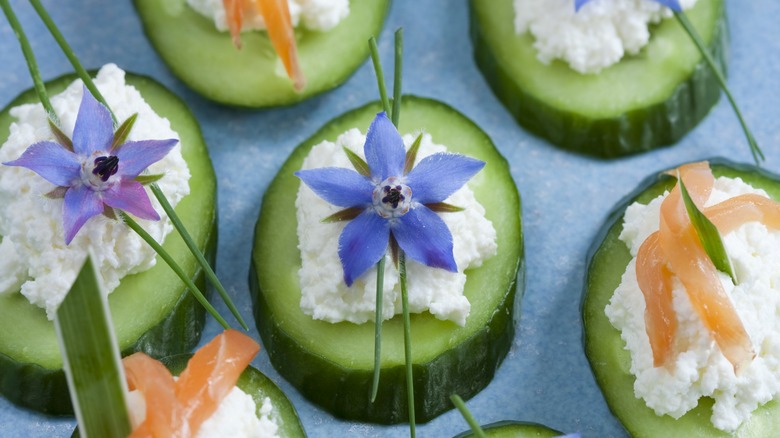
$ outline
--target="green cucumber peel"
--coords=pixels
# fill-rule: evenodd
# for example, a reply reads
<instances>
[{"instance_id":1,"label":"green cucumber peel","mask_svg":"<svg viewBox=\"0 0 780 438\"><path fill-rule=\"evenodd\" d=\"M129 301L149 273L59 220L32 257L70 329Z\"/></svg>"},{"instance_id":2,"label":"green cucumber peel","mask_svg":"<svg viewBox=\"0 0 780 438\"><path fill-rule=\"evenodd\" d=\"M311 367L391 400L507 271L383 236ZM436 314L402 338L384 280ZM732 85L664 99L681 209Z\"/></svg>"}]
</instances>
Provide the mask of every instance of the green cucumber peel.
<instances>
[{"instance_id":1,"label":"green cucumber peel","mask_svg":"<svg viewBox=\"0 0 780 438\"><path fill-rule=\"evenodd\" d=\"M63 360L64 368L76 417L83 436L122 438L130 435L131 427L127 409L125 380L118 346L108 305L107 295L103 290L98 272L89 254L70 290L57 310L55 320L55 329Z\"/></svg>"},{"instance_id":2,"label":"green cucumber peel","mask_svg":"<svg viewBox=\"0 0 780 438\"><path fill-rule=\"evenodd\" d=\"M676 18L699 50L709 67L713 72L723 91L726 95L737 117L746 136L756 166L760 166L760 161L764 161L765 157L756 141L727 85L725 78L699 34L689 20L684 12L673 12Z\"/></svg>"},{"instance_id":3,"label":"green cucumber peel","mask_svg":"<svg viewBox=\"0 0 780 438\"><path fill-rule=\"evenodd\" d=\"M721 236L715 225L698 209L691 197L683 181L678 172L677 178L680 185L681 193L685 206L687 212L693 227L707 255L718 270L727 273L731 278L732 282L736 285L737 281L732 264L726 250Z\"/></svg>"}]
</instances>

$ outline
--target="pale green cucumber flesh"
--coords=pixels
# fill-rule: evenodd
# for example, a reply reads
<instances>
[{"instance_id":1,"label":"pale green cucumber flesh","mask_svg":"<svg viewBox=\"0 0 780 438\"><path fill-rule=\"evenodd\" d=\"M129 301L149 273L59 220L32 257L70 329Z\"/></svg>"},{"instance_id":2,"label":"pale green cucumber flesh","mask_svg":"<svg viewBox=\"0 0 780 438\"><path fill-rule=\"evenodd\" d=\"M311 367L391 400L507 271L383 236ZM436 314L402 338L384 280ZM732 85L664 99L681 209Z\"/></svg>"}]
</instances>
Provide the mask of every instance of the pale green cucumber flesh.
<instances>
[{"instance_id":1,"label":"pale green cucumber flesh","mask_svg":"<svg viewBox=\"0 0 780 438\"><path fill-rule=\"evenodd\" d=\"M628 248L618 237L622 229L623 216L627 206L634 202L646 203L673 187L675 180L668 176L652 176L639 186L637 190L623 200L610 215L591 250L589 267L584 292L583 310L585 351L596 379L611 410L634 437L726 437L731 435L715 429L710 422L712 398L701 398L698 406L677 420L669 416L658 416L639 399L634 396L634 377L630 372L630 356L618 332L607 319L604 310L618 285L631 257ZM747 165L737 164L721 159L710 160L714 175L719 176L739 177L752 186L764 189L774 200L780 200L780 177ZM767 437L780 435L780 405L774 400L752 412L752 417L737 430L735 437Z\"/></svg>"},{"instance_id":2,"label":"pale green cucumber flesh","mask_svg":"<svg viewBox=\"0 0 780 438\"><path fill-rule=\"evenodd\" d=\"M527 422L509 421L503 421L481 426L486 436L492 438L552 438L564 435L563 433L539 424ZM476 436L470 429L456 436L455 438L472 438Z\"/></svg>"},{"instance_id":3,"label":"pale green cucumber flesh","mask_svg":"<svg viewBox=\"0 0 780 438\"><path fill-rule=\"evenodd\" d=\"M205 320L205 310L191 295L182 282L159 257L156 266L145 272L125 277L119 286L108 298L120 350L126 354L136 351L143 351L156 358L190 351L198 343ZM21 294L9 294L0 298L0 393L16 404L50 414L72 414L72 409L62 368L62 363L53 323L47 319L44 310L30 304ZM173 129L179 133L185 158L191 171L190 194L177 205L176 210L199 247L213 262L216 249L216 180L210 159L197 122L181 100L151 78L127 74L127 83L136 87L158 114L169 119ZM205 279L197 262L175 231L165 239L164 247L203 291L207 289ZM35 93L29 90L20 95L0 113L0 139L7 140L12 119L8 109L23 103L37 101ZM73 74L47 82L47 89L50 94L58 93L76 78Z\"/></svg>"},{"instance_id":4,"label":"pale green cucumber flesh","mask_svg":"<svg viewBox=\"0 0 780 438\"><path fill-rule=\"evenodd\" d=\"M685 32L673 17L651 28L651 41L639 54L627 57L597 74L582 75L560 60L547 65L543 64L536 58L533 37L528 33L517 35L514 29L514 12L512 0L470 0L471 32L477 64L497 97L522 126L558 146L576 152L608 158L641 152L675 143L700 122L718 100L720 91L717 79ZM701 0L686 13L702 37L720 68L725 72L728 47L728 33L723 0Z\"/></svg>"},{"instance_id":5,"label":"pale green cucumber flesh","mask_svg":"<svg viewBox=\"0 0 780 438\"><path fill-rule=\"evenodd\" d=\"M292 104L336 87L345 81L369 55L368 41L369 37L379 35L391 0L350 0L350 14L333 29L324 32L296 29L295 34L301 68L306 79L306 87L300 92L295 91L265 32L245 32L241 34L242 49L236 49L228 32L217 31L212 20L202 16L187 6L175 11L165 3L171 0L133 0L143 24L145 32L158 53L177 77L198 93L211 100L225 104L244 107L267 107Z\"/></svg>"},{"instance_id":6,"label":"pale green cucumber flesh","mask_svg":"<svg viewBox=\"0 0 780 438\"><path fill-rule=\"evenodd\" d=\"M334 119L295 150L274 179L265 194L256 228L250 279L256 323L274 367L305 396L340 418L393 424L407 419L402 321L399 316L383 323L382 371L377 399L372 405L369 401L374 360L374 325L316 321L303 314L299 306L301 294L297 274L301 261L297 245L295 200L300 181L293 175L312 146L326 139L333 141L343 132L356 127L364 131L381 107L374 102ZM509 349L514 336L514 304L519 303L523 288L523 253L519 196L505 160L498 152L487 135L461 114L440 102L406 95L403 99L399 130L403 133L424 130L431 134L434 142L446 145L449 149L484 161L488 164L469 184L497 231L498 254L484 262L481 268L468 270L465 294L472 305L465 327L436 319L428 313L411 315L412 327L416 419L424 422L451 408L450 395L454 393L468 399L486 386Z\"/></svg>"}]
</instances>

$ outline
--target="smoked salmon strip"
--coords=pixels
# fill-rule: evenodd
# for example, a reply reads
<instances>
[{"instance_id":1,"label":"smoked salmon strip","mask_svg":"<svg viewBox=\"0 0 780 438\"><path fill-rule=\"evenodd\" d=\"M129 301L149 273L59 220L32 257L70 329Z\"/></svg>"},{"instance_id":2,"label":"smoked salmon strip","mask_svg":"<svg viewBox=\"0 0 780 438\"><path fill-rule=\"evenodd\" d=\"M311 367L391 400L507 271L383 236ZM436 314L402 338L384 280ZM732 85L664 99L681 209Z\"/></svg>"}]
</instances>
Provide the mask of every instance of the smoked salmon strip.
<instances>
[{"instance_id":1,"label":"smoked salmon strip","mask_svg":"<svg viewBox=\"0 0 780 438\"><path fill-rule=\"evenodd\" d=\"M636 267L637 281L645 299L646 307L645 318L646 330L649 338L654 360L654 366L658 367L669 363L672 353L677 327L677 320L672 304L672 274L666 266L666 261L661 250L659 240L659 232L655 232L648 237L639 248Z\"/></svg>"},{"instance_id":2,"label":"smoked salmon strip","mask_svg":"<svg viewBox=\"0 0 780 438\"><path fill-rule=\"evenodd\" d=\"M678 184L662 203L659 230L643 243L637 256L637 279L646 301L645 317L648 336L651 342L655 366L666 365L673 356L676 322L672 324L669 318L677 320L672 307L671 277L667 278L663 270L667 265L670 273L676 275L683 284L694 309L724 355L737 372L750 363L755 355L750 339L736 311L721 284L715 267L707 255L687 214ZM714 222L722 233L735 228L746 221L774 218L780 226L780 207L765 198L751 197L736 197L708 209L704 209L705 215L715 218ZM677 172L684 182L694 203L701 209L709 197L715 181L708 164L704 162L682 166Z\"/></svg>"},{"instance_id":3,"label":"smoked salmon strip","mask_svg":"<svg viewBox=\"0 0 780 438\"><path fill-rule=\"evenodd\" d=\"M241 48L240 34L245 14L250 13L261 14L264 20L269 37L277 54L281 60L289 77L293 82L293 86L296 91L302 90L305 86L305 79L299 63L293 25L287 0L223 0L228 25L235 47Z\"/></svg>"},{"instance_id":4,"label":"smoked salmon strip","mask_svg":"<svg viewBox=\"0 0 780 438\"><path fill-rule=\"evenodd\" d=\"M187 367L176 381L164 365L142 353L136 353L123 360L130 390L138 389L143 395L146 402L146 420L132 432L132 437L190 437L195 435L204 421L214 413L222 401L235 386L240 375L260 349L259 345L249 337L235 330L226 330L196 352L189 361Z\"/></svg>"}]
</instances>

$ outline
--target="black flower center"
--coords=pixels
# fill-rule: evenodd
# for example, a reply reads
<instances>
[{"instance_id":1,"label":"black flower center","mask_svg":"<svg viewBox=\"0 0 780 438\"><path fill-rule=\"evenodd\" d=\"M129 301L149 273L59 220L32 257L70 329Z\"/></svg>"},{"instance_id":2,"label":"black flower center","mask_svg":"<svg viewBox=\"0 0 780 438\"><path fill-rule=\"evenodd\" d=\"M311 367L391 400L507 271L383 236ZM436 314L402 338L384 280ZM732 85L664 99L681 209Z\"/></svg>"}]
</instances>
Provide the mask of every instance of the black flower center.
<instances>
[{"instance_id":1,"label":"black flower center","mask_svg":"<svg viewBox=\"0 0 780 438\"><path fill-rule=\"evenodd\" d=\"M382 198L382 202L386 204L391 204L393 209L397 209L399 202L405 201L405 196L401 192L403 188L399 185L393 186L387 185L383 187L383 191L387 195Z\"/></svg>"},{"instance_id":2,"label":"black flower center","mask_svg":"<svg viewBox=\"0 0 780 438\"><path fill-rule=\"evenodd\" d=\"M111 155L109 156L102 156L95 158L94 163L95 167L92 171L93 174L99 176L102 181L105 182L112 176L117 173L118 169L119 159L115 156Z\"/></svg>"}]
</instances>

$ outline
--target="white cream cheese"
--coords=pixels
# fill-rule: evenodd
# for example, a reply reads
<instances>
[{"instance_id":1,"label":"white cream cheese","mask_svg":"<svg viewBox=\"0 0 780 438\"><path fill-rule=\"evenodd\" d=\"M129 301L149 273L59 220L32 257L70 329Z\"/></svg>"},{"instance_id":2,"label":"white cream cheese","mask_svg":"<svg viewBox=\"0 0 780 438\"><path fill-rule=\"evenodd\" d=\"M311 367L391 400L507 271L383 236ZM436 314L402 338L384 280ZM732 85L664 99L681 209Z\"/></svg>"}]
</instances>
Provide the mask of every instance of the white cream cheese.
<instances>
[{"instance_id":1,"label":"white cream cheese","mask_svg":"<svg viewBox=\"0 0 780 438\"><path fill-rule=\"evenodd\" d=\"M673 289L673 304L678 320L677 338L687 345L678 355L672 367L653 368L653 358L644 323L645 302L636 280L636 258L631 260L606 310L606 314L614 327L622 332L621 336L631 354L631 371L636 377L634 392L657 414L679 418L697 405L700 397L712 397L715 401L711 421L716 428L731 432L750 417L752 410L780 395L780 256L780 231L770 229L758 222L749 222L724 236L724 244L734 266L739 285L734 286L726 274L719 273L721 281L748 333L757 355L751 364L735 375L733 367L723 355L694 311L682 284L675 278ZM634 204L625 211L623 231L620 236L635 257L642 242L653 232L658 230L661 203L666 194L646 205ZM717 178L707 207L739 194L754 193L767 196L764 191L754 189L741 179Z\"/></svg>"},{"instance_id":2,"label":"white cream cheese","mask_svg":"<svg viewBox=\"0 0 780 438\"><path fill-rule=\"evenodd\" d=\"M49 199L43 195L54 189L54 185L26 168L0 165L0 263L0 294L20 292L33 304L45 309L50 319L72 284L90 248L95 256L93 261L101 274L107 291L114 291L123 276L148 270L155 264L155 252L135 233L122 223L100 215L87 221L69 245L64 244L62 216L63 199ZM124 72L111 63L101 69L96 78L95 83L115 113L120 123L136 112L139 116L127 140L166 139L179 137L170 127L168 120L157 115L144 100L136 89L125 84ZM11 109L11 115L17 119L11 125L9 138L0 149L0 163L15 160L32 144L53 139L42 105L27 104ZM174 207L189 191L189 170L181 154L181 145L177 144L166 157L149 167L150 174L165 173L158 184ZM51 97L52 104L61 121L63 133L71 137L82 96L82 81L76 80L62 93ZM153 206L161 217L161 221L137 221L160 243L172 229L172 225L153 195L149 194Z\"/></svg>"},{"instance_id":3,"label":"white cream cheese","mask_svg":"<svg viewBox=\"0 0 780 438\"><path fill-rule=\"evenodd\" d=\"M326 31L333 29L344 19L349 15L349 0L288 0L292 24L296 27L300 24L309 30ZM223 0L187 0L187 4L198 13L214 20L215 27L220 31L224 32L228 31L227 20ZM265 30L266 26L262 15L251 10L244 17L242 31L255 30Z\"/></svg>"},{"instance_id":4,"label":"white cream cheese","mask_svg":"<svg viewBox=\"0 0 780 438\"><path fill-rule=\"evenodd\" d=\"M278 438L278 414L274 409L270 398L265 397L259 411L252 397L244 392L238 387L234 387L222 401L215 412L201 425L194 438ZM142 394L135 389L128 394L128 410L133 428L137 427L146 419L146 405Z\"/></svg>"},{"instance_id":5,"label":"white cream cheese","mask_svg":"<svg viewBox=\"0 0 780 438\"><path fill-rule=\"evenodd\" d=\"M515 29L518 35L529 31L535 39L534 48L538 51L537 58L546 65L556 59L560 59L568 63L572 69L581 73L596 73L609 66L618 62L626 54L635 55L648 43L650 35L648 26L672 15L671 11L653 0L592 0L575 13L574 0L514 0L515 16ZM697 0L679 0L682 9L692 8Z\"/></svg>"},{"instance_id":6,"label":"white cream cheese","mask_svg":"<svg viewBox=\"0 0 780 438\"><path fill-rule=\"evenodd\" d=\"M333 322L349 321L357 324L375 320L376 284L376 268L357 278L351 287L346 286L338 253L338 239L347 222L321 223L322 219L340 210L320 198L304 184L301 184L296 200L299 244L302 260L299 278L302 294L300 306L303 312L317 319ZM465 185L444 202L466 208L463 212L439 214L453 235L454 256L458 269L457 273L428 267L407 259L407 277L410 311L417 313L428 311L437 318L452 321L463 326L470 311L470 304L462 292L466 281L465 269L481 266L482 261L497 253L496 232L471 190ZM352 129L338 137L335 143L326 141L314 147L304 161L302 168L340 167L353 168L341 147L347 147L362 157L365 137L358 129ZM398 272L388 255L384 279L383 318L388 319L401 312L401 299ZM418 155L418 160L437 152L445 152L447 147L433 143L430 135L424 133ZM404 143L408 149L416 136L404 135Z\"/></svg>"}]
</instances>

